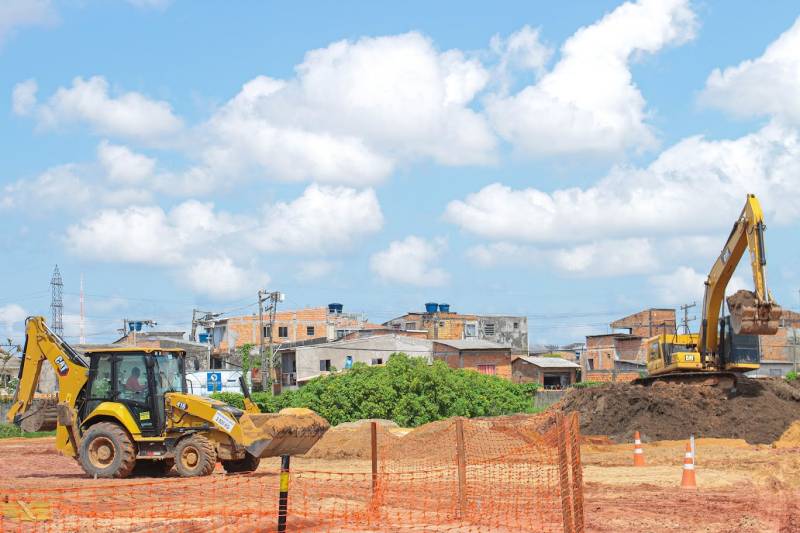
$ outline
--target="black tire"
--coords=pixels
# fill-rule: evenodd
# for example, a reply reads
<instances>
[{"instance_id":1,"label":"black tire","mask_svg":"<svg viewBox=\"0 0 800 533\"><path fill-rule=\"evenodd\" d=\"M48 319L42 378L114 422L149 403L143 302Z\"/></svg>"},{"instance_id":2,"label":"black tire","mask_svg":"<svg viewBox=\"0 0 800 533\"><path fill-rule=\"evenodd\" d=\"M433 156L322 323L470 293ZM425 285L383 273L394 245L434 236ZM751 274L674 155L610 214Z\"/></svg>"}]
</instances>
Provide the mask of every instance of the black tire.
<instances>
[{"instance_id":1,"label":"black tire","mask_svg":"<svg viewBox=\"0 0 800 533\"><path fill-rule=\"evenodd\" d=\"M131 474L136 464L136 449L134 443L125 430L115 423L107 422L100 422L93 425L84 433L79 445L79 455L78 459L83 469L89 476L101 478L126 478Z\"/></svg>"},{"instance_id":2,"label":"black tire","mask_svg":"<svg viewBox=\"0 0 800 533\"><path fill-rule=\"evenodd\" d=\"M138 460L132 475L137 476L151 477L153 476L158 477L165 476L170 472L174 465L174 459L164 459L162 460Z\"/></svg>"},{"instance_id":3,"label":"black tire","mask_svg":"<svg viewBox=\"0 0 800 533\"><path fill-rule=\"evenodd\" d=\"M235 460L221 461L223 467L227 473L233 473L250 472L255 471L258 467L261 459L246 452L244 459Z\"/></svg>"},{"instance_id":4,"label":"black tire","mask_svg":"<svg viewBox=\"0 0 800 533\"><path fill-rule=\"evenodd\" d=\"M178 472L181 477L193 477L210 475L213 471L216 464L217 458L216 450L210 440L203 436L195 434L180 441L175 448L175 465Z\"/></svg>"}]
</instances>

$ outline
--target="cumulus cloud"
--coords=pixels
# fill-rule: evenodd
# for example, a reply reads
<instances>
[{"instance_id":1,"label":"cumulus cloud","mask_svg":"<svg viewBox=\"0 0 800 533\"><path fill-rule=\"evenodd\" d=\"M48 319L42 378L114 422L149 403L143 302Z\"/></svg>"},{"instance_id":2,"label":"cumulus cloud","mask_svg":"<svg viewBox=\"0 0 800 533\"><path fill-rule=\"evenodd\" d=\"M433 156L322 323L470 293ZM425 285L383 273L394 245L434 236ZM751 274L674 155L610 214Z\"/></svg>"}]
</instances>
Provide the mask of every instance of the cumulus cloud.
<instances>
[{"instance_id":1,"label":"cumulus cloud","mask_svg":"<svg viewBox=\"0 0 800 533\"><path fill-rule=\"evenodd\" d=\"M35 26L47 26L55 24L58 20L57 13L51 0L3 0L0 4L0 47L19 28Z\"/></svg>"},{"instance_id":2,"label":"cumulus cloud","mask_svg":"<svg viewBox=\"0 0 800 533\"><path fill-rule=\"evenodd\" d=\"M485 163L493 158L495 140L484 118L470 108L470 104L488 81L488 72L477 59L470 59L458 50L439 52L428 38L413 32L409 34L336 42L324 48L308 52L291 79L281 80L260 76L250 81L207 122L206 130L211 140L203 154L203 164L221 172L233 173L245 167L255 168L268 177L281 180L307 180L348 184L370 184L385 178L402 162L427 158L446 165Z\"/></svg>"},{"instance_id":3,"label":"cumulus cloud","mask_svg":"<svg viewBox=\"0 0 800 533\"><path fill-rule=\"evenodd\" d=\"M23 115L34 114L39 125L44 128L56 128L75 123L85 123L101 134L133 138L149 143L177 133L181 130L183 125L181 119L174 115L170 105L163 101L153 100L137 92L126 92L116 95L111 94L109 84L103 76L95 76L88 79L78 77L74 79L71 87L61 87L45 102L37 103L35 96L35 81L29 80L16 85L13 95L13 107L15 112Z\"/></svg>"},{"instance_id":4,"label":"cumulus cloud","mask_svg":"<svg viewBox=\"0 0 800 533\"><path fill-rule=\"evenodd\" d=\"M451 201L446 209L445 218L473 234L490 239L541 243L570 241L577 242L609 238L641 237L685 233L694 235L729 227L743 205L747 193L755 193L760 197L770 220L779 223L787 223L800 218L800 182L795 177L800 174L800 140L796 131L771 124L756 132L733 140L712 141L699 136L688 138L671 147L645 168L617 167L592 187L558 189L549 193L533 188L515 190L499 183L492 184L462 200Z\"/></svg>"},{"instance_id":5,"label":"cumulus cloud","mask_svg":"<svg viewBox=\"0 0 800 533\"><path fill-rule=\"evenodd\" d=\"M188 267L187 280L191 288L197 292L207 295L217 300L221 300L239 297L252 293L269 282L269 278L267 274L254 269L243 269L236 265L231 258L224 256L211 258L201 258Z\"/></svg>"},{"instance_id":6,"label":"cumulus cloud","mask_svg":"<svg viewBox=\"0 0 800 533\"><path fill-rule=\"evenodd\" d=\"M312 261L304 261L299 263L297 271L296 278L301 281L309 281L321 279L332 273L338 266L336 262L325 260L316 260Z\"/></svg>"},{"instance_id":7,"label":"cumulus cloud","mask_svg":"<svg viewBox=\"0 0 800 533\"><path fill-rule=\"evenodd\" d=\"M22 322L27 318L28 314L22 307L16 304L8 304L0 307L0 322L9 328L12 326Z\"/></svg>"},{"instance_id":8,"label":"cumulus cloud","mask_svg":"<svg viewBox=\"0 0 800 533\"><path fill-rule=\"evenodd\" d=\"M660 275L650 276L649 281L652 289L656 297L661 304L676 306L690 302L695 302L702 307L707 274L703 274L690 267L680 266L671 272ZM740 276L733 276L726 288L726 295L730 295L741 289L749 288L748 284Z\"/></svg>"},{"instance_id":9,"label":"cumulus cloud","mask_svg":"<svg viewBox=\"0 0 800 533\"><path fill-rule=\"evenodd\" d=\"M707 80L705 88L699 100L706 105L724 110L734 115L747 117L754 116L775 116L795 124L800 123L800 36L800 17L793 26L767 47L766 51L760 57L743 61L739 65L712 71Z\"/></svg>"},{"instance_id":10,"label":"cumulus cloud","mask_svg":"<svg viewBox=\"0 0 800 533\"><path fill-rule=\"evenodd\" d=\"M434 266L445 248L445 243L442 239L428 240L415 236L409 236L403 240L391 242L388 249L375 253L370 259L370 268L381 280L419 286L440 286L446 284L449 280L449 274L441 268Z\"/></svg>"},{"instance_id":11,"label":"cumulus cloud","mask_svg":"<svg viewBox=\"0 0 800 533\"><path fill-rule=\"evenodd\" d=\"M153 176L156 164L156 160L134 152L126 146L112 144L105 140L98 145L97 153L99 162L105 169L110 180L125 184L138 184Z\"/></svg>"},{"instance_id":12,"label":"cumulus cloud","mask_svg":"<svg viewBox=\"0 0 800 533\"><path fill-rule=\"evenodd\" d=\"M688 0L640 0L623 4L594 24L580 29L563 44L560 53L560 59L553 68L534 84L513 95L498 95L487 98L487 112L496 130L522 152L535 155L554 155L578 152L613 153L632 147L649 148L655 144L655 136L646 121L648 114L644 98L634 83L629 64L637 55L657 52L666 46L682 44L694 36L696 20Z\"/></svg>"},{"instance_id":13,"label":"cumulus cloud","mask_svg":"<svg viewBox=\"0 0 800 533\"><path fill-rule=\"evenodd\" d=\"M383 224L383 217L376 194L372 189L359 190L343 187L329 187L312 184L296 199L288 203L281 202L266 208L263 222L257 231L251 233L251 245L259 250L273 252L278 251L305 254L323 254L349 248L362 237L378 232Z\"/></svg>"}]
</instances>

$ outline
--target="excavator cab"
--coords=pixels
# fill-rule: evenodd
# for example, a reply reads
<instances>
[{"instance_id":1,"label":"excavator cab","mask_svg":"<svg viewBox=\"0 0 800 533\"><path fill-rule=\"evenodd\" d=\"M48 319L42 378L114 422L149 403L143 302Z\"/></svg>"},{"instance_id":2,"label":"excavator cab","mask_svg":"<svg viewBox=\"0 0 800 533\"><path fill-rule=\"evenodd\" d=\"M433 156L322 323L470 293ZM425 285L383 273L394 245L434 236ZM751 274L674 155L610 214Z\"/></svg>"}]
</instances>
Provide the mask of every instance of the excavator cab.
<instances>
[{"instance_id":1,"label":"excavator cab","mask_svg":"<svg viewBox=\"0 0 800 533\"><path fill-rule=\"evenodd\" d=\"M727 371L744 372L755 370L759 368L759 336L754 334L735 333L731 316L724 316L720 321L720 346L718 352L721 358L721 368Z\"/></svg>"},{"instance_id":2,"label":"excavator cab","mask_svg":"<svg viewBox=\"0 0 800 533\"><path fill-rule=\"evenodd\" d=\"M185 372L185 352L178 350L156 350L148 351L124 349L114 349L85 353L89 360L89 371L86 398L79 412L80 418L85 420L102 402L117 402L126 408L144 438L163 434L165 424L165 394L169 392L186 393Z\"/></svg>"}]
</instances>

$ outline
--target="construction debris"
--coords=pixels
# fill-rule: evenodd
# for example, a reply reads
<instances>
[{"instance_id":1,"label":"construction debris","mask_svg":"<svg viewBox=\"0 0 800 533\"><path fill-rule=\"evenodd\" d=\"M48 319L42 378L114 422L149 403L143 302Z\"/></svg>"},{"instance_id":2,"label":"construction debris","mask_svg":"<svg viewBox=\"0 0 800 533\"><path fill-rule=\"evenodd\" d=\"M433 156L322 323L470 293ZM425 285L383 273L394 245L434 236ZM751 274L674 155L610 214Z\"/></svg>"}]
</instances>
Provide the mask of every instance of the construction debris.
<instances>
[{"instance_id":1,"label":"construction debris","mask_svg":"<svg viewBox=\"0 0 800 533\"><path fill-rule=\"evenodd\" d=\"M774 335L778 330L782 313L781 307L776 304L768 302L759 302L754 292L746 290L740 290L726 299L731 313L731 325L735 334L743 334Z\"/></svg>"}]
</instances>

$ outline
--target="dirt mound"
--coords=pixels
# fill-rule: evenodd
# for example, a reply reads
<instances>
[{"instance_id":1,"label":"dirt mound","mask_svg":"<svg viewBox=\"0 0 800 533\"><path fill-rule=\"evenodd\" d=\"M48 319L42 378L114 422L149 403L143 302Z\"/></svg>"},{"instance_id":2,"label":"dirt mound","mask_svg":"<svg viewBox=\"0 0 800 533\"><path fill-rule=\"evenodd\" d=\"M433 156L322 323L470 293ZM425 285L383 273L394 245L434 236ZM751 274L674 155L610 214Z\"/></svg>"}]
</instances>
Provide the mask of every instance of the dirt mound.
<instances>
[{"instance_id":1,"label":"dirt mound","mask_svg":"<svg viewBox=\"0 0 800 533\"><path fill-rule=\"evenodd\" d=\"M329 429L324 435L305 456L309 458L328 459L371 459L371 420L362 420L356 422L344 423ZM385 420L374 420L378 422L377 433L379 445L399 438L392 430L398 428L396 423Z\"/></svg>"},{"instance_id":2,"label":"dirt mound","mask_svg":"<svg viewBox=\"0 0 800 533\"><path fill-rule=\"evenodd\" d=\"M784 432L780 439L775 442L775 446L778 448L791 448L800 447L800 421L796 421Z\"/></svg>"},{"instance_id":3,"label":"dirt mound","mask_svg":"<svg viewBox=\"0 0 800 533\"><path fill-rule=\"evenodd\" d=\"M771 443L778 439L794 421L800 419L800 390L779 379L756 380L741 378L735 393L727 394L718 388L709 386L674 384L658 382L648 387L626 383L614 383L598 387L571 390L557 406L562 412L579 411L581 418L581 432L588 434L606 434L616 442L632 441L634 431L639 431L646 441L686 439L692 432L695 436L741 439L754 444Z\"/></svg>"}]
</instances>

